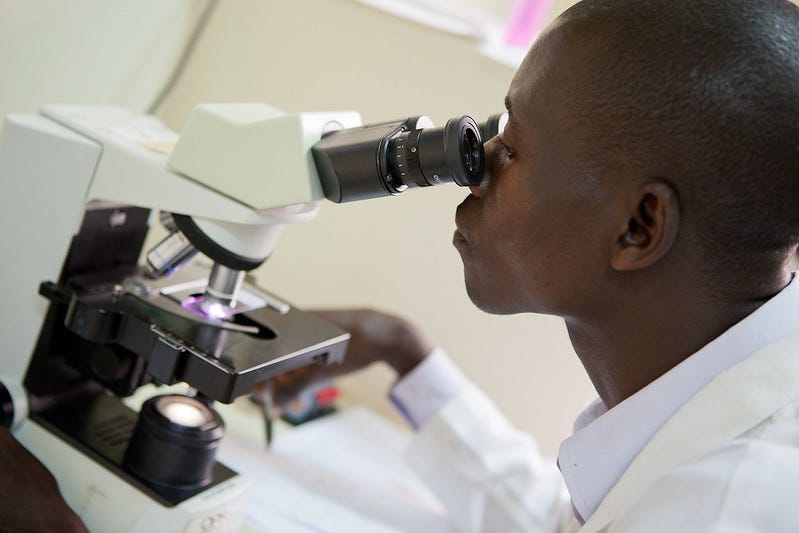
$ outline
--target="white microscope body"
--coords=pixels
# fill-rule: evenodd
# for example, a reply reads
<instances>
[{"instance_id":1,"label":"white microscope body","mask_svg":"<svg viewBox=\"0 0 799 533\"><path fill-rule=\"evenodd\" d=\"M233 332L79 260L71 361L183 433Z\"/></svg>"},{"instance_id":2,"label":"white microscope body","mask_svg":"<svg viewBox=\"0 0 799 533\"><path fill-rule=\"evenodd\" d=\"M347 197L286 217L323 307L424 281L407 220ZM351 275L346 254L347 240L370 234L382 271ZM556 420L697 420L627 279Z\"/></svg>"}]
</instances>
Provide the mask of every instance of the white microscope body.
<instances>
[{"instance_id":1,"label":"white microscope body","mask_svg":"<svg viewBox=\"0 0 799 533\"><path fill-rule=\"evenodd\" d=\"M52 471L65 498L92 531L224 531L236 525L248 484L245 477L233 473L215 485L175 504L160 502L125 480L103 460L89 455L84 444L69 443L53 422L34 417L34 399L28 419L24 385L33 353L42 351L52 330L62 328L63 316L72 317L82 305L91 303L91 294L74 295L60 315L51 313L48 301L39 294L42 281L63 280L66 269L92 273L94 261L105 266L101 249L78 236L92 215L111 228L130 224L132 219L161 211L188 216L207 238L227 254L258 264L271 254L283 224L311 220L317 212L317 201L324 197L310 151L326 128L360 126L360 116L352 112L287 114L261 104L201 106L191 117L170 161L167 152L179 138L156 118L113 107L46 106L40 114L7 116L0 132L0 237L6 261L1 290L9 307L0 322L2 378L15 400L14 435ZM237 353L220 363L197 348L199 341L179 337L179 330L152 323L147 331L156 334L152 346L174 358L192 356L186 361L164 369L156 358L130 358L167 377L161 381L184 381L213 398L229 401L257 380L287 368L289 358L302 350L281 345L282 353L254 362ZM325 356L342 357L346 336L331 330ZM216 333L216 325L198 316L190 327ZM285 320L287 307L271 311L277 320ZM45 384L38 383L31 395L42 397ZM118 340L130 349L137 339ZM305 350L307 360L322 353ZM148 296L129 297L140 305ZM184 323L193 319L178 308ZM269 300L254 287L249 292ZM124 291L117 282L112 292ZM107 301L116 303L116 292ZM102 319L105 311L95 313Z\"/></svg>"}]
</instances>

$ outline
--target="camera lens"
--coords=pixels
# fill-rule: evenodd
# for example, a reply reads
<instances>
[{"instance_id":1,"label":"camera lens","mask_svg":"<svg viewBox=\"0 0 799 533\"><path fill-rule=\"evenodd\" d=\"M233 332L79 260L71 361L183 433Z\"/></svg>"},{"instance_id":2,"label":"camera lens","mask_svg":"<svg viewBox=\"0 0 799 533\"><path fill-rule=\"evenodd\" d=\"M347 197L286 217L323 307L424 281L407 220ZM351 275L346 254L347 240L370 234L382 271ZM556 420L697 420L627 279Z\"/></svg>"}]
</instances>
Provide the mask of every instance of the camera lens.
<instances>
[{"instance_id":1,"label":"camera lens","mask_svg":"<svg viewBox=\"0 0 799 533\"><path fill-rule=\"evenodd\" d=\"M402 133L388 142L388 173L389 185L408 187L416 185L421 187L450 182L463 186L476 185L481 181L484 167L484 153L478 126L470 117L464 116L459 118L449 120L444 128L417 129Z\"/></svg>"},{"instance_id":2,"label":"camera lens","mask_svg":"<svg viewBox=\"0 0 799 533\"><path fill-rule=\"evenodd\" d=\"M482 179L484 164L484 151L479 127L470 116L450 119L443 128L432 128L427 117L414 117L404 120L371 125L332 132L325 136L311 149L326 197L335 202L345 202L398 194L410 187L425 187L442 183L453 182L461 186L477 185Z\"/></svg>"}]
</instances>

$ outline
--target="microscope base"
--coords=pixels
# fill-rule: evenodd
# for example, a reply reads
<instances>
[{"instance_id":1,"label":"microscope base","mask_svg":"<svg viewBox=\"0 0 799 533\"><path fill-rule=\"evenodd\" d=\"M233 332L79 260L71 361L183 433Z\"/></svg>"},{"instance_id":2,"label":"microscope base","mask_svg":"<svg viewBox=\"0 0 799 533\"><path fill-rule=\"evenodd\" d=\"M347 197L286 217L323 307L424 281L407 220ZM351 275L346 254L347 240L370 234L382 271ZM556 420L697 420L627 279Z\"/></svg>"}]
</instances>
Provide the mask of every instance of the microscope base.
<instances>
[{"instance_id":1,"label":"microscope base","mask_svg":"<svg viewBox=\"0 0 799 533\"><path fill-rule=\"evenodd\" d=\"M172 507L164 506L58 437L33 420L26 420L15 433L15 437L51 471L58 481L61 492L68 504L81 518L90 531L145 533L156 531L189 533L233 531L240 524L245 509L246 493L251 483L241 476L235 476Z\"/></svg>"}]
</instances>

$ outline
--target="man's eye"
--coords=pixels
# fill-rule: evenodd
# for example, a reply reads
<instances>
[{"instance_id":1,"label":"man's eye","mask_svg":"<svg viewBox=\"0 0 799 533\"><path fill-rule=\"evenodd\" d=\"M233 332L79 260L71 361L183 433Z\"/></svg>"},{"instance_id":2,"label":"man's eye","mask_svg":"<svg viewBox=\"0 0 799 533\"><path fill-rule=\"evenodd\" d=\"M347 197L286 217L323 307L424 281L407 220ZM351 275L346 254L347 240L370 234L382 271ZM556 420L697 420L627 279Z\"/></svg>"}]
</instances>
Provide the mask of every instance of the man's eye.
<instances>
[{"instance_id":1,"label":"man's eye","mask_svg":"<svg viewBox=\"0 0 799 533\"><path fill-rule=\"evenodd\" d=\"M507 159L508 160L512 160L514 156L514 152L512 148L510 148L500 137L499 141L501 145L503 158Z\"/></svg>"}]
</instances>

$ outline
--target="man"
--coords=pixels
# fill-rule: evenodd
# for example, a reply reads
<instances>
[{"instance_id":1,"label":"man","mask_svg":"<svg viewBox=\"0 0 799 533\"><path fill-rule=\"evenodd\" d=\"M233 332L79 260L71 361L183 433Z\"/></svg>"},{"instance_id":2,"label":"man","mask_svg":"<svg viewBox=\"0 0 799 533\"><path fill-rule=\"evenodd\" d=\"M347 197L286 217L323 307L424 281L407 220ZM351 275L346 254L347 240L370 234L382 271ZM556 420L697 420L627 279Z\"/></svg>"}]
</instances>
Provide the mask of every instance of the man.
<instances>
[{"instance_id":1,"label":"man","mask_svg":"<svg viewBox=\"0 0 799 533\"><path fill-rule=\"evenodd\" d=\"M417 431L408 459L441 498L462 530L499 532L576 530L584 522L584 531L795 531L792 511L799 489L799 288L788 268L799 242L799 9L784 0L586 0L563 14L536 42L513 80L506 101L511 118L503 134L487 143L487 177L457 209L454 243L463 258L467 291L476 305L490 313L548 313L563 317L576 351L601 397L577 421L575 434L562 445L557 468L539 459L532 440L511 428L495 407L405 320L369 311L327 312L327 317L353 332L347 359L337 372L348 372L382 359L399 373L391 397ZM281 388L286 396L327 369L290 375Z\"/></svg>"},{"instance_id":2,"label":"man","mask_svg":"<svg viewBox=\"0 0 799 533\"><path fill-rule=\"evenodd\" d=\"M510 120L503 134L487 143L488 176L457 209L454 243L463 258L467 291L475 304L490 313L542 312L564 317L572 343L601 398L578 418L575 434L561 445L558 463L570 497L563 496L561 473L539 459L530 440L513 430L489 402L463 378L441 352L434 350L404 321L369 312L327 314L354 333L345 372L382 357L400 374L391 397L418 432L408 458L450 509L453 520L466 531L554 531L585 526L585 531L796 531L799 521L791 512L799 497L799 287L788 267L799 242L799 11L784 0L587 0L564 13L535 43L511 84L507 98Z\"/></svg>"}]
</instances>

